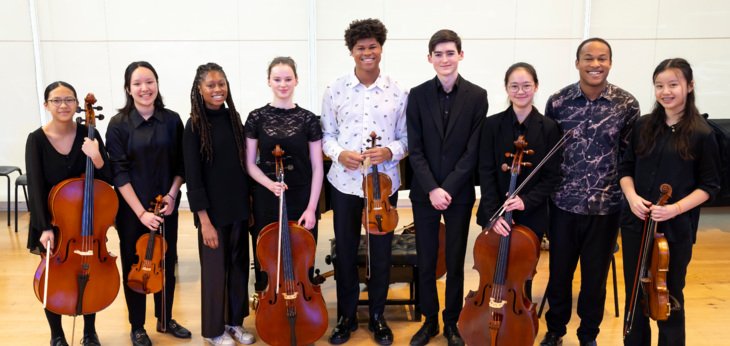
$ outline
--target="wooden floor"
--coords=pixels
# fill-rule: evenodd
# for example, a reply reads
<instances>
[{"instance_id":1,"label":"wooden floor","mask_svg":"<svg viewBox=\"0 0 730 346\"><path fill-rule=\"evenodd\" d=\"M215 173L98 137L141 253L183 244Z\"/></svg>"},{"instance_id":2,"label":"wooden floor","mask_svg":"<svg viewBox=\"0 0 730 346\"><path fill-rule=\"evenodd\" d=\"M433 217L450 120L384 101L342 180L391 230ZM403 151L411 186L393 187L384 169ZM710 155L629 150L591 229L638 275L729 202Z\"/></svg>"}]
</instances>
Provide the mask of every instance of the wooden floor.
<instances>
[{"instance_id":1,"label":"wooden floor","mask_svg":"<svg viewBox=\"0 0 730 346\"><path fill-rule=\"evenodd\" d=\"M711 208L703 210L698 240L689 270L685 292L687 309L687 332L689 345L723 345L730 335L730 269L730 208ZM6 227L5 212L0 217L0 230L5 228L0 237L0 328L1 345L47 345L51 336L41 307L32 290L32 277L40 259L26 251L27 229L15 234L12 227ZM180 224L178 282L173 313L174 318L193 332L193 340L181 340L155 332L155 321L149 298L146 328L155 345L191 344L200 345L204 343L200 335L200 271L197 250L197 239L190 212L182 212ZM121 291L114 304L97 315L97 329L103 345L129 345L129 327L123 295ZM401 306L387 306L385 314L394 332L396 345L406 345L421 323L410 322L411 310ZM602 345L621 345L622 319L614 317L614 302L611 279L609 275L607 301L598 342ZM321 224L316 266L324 271L332 268L324 262L324 257L329 251L328 239L333 235L330 211L324 215ZM316 345L326 345L328 336L335 322L336 306L334 281L330 279L321 286L329 310L330 329ZM370 345L374 343L367 329L367 308L359 308L360 327L353 335L348 345ZM547 280L547 253L543 252L534 283L534 295L537 302L542 297ZM465 290L474 289L478 283L478 274L470 269L473 262L470 249L466 261L467 265ZM579 321L575 312L563 342L567 346L578 344L575 332ZM408 292L406 284L393 284L388 297L406 297ZM617 253L619 301L624 302L621 255ZM109 249L118 254L118 237L114 229L108 231ZM400 208L401 225L412 221L410 209ZM64 317L64 328L71 343L72 318ZM76 345L83 327L83 321L80 317L76 323ZM244 321L247 328L254 332L254 313ZM474 223L470 236L470 248L479 230ZM445 339L439 336L432 340L432 345L446 345ZM541 321L537 344L545 332L544 316ZM20 224L27 225L28 213L21 213ZM580 280L577 271L573 286L576 293ZM442 278L438 282L440 294L443 298L444 282Z\"/></svg>"}]
</instances>

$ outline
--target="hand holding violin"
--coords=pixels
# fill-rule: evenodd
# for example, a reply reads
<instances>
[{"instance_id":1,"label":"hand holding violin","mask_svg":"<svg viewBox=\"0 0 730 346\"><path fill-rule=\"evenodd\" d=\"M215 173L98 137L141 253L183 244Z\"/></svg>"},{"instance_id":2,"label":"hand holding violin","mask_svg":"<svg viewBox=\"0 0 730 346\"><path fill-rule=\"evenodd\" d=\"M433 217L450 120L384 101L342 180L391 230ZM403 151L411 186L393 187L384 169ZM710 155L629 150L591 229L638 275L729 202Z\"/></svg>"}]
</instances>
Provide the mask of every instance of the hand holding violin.
<instances>
[{"instance_id":1,"label":"hand holding violin","mask_svg":"<svg viewBox=\"0 0 730 346\"><path fill-rule=\"evenodd\" d=\"M355 170L359 169L360 165L364 161L365 157L357 152L345 150L340 153L338 157L338 161L349 170Z\"/></svg>"},{"instance_id":2,"label":"hand holding violin","mask_svg":"<svg viewBox=\"0 0 730 346\"><path fill-rule=\"evenodd\" d=\"M371 164L376 165L383 163L392 159L392 153L389 148L385 147L377 147L373 148L369 148L362 154L366 158L370 158Z\"/></svg>"}]
</instances>

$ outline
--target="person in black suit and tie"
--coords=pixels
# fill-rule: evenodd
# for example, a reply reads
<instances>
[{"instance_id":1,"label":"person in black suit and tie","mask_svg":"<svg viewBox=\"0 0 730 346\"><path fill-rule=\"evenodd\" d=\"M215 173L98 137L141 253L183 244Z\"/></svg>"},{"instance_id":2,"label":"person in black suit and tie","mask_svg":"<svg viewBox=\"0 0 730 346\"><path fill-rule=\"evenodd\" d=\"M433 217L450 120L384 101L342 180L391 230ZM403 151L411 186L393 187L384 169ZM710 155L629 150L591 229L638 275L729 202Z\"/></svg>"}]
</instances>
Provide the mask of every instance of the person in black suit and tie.
<instances>
[{"instance_id":1,"label":"person in black suit and tie","mask_svg":"<svg viewBox=\"0 0 730 346\"><path fill-rule=\"evenodd\" d=\"M444 333L449 345L464 345L456 326L463 302L464 261L472 208L475 201L474 174L477 163L480 131L488 109L487 91L459 76L458 65L464 56L460 37L452 30L439 30L430 38L428 60L436 70L436 77L412 89L409 95L406 113L410 160L414 173L410 194L416 231L416 244L418 257L419 295L422 311L426 317L426 322L412 338L410 345L425 345L429 339L439 333L438 315L439 307L435 276L440 222L443 215L446 228L446 264L447 270L445 308L443 312Z\"/></svg>"}]
</instances>

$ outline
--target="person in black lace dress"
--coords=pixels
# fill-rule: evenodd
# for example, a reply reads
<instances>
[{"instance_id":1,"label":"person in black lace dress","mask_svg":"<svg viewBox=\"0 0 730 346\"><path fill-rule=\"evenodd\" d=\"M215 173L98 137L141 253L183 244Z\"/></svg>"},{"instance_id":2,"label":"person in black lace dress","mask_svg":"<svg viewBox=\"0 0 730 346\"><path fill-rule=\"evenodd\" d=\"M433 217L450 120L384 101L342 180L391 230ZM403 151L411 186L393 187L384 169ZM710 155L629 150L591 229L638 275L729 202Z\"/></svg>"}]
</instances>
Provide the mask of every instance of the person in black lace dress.
<instances>
[{"instance_id":1,"label":"person in black lace dress","mask_svg":"<svg viewBox=\"0 0 730 346\"><path fill-rule=\"evenodd\" d=\"M259 264L255 256L256 240L261 229L270 223L278 220L278 196L286 189L287 216L312 232L316 241L317 237L317 207L323 180L322 132L319 121L313 113L296 105L293 101L293 93L298 82L295 61L288 57L277 57L268 66L268 83L273 93L273 100L265 106L250 112L245 125L246 146L247 150L246 163L248 173L257 183L252 187L254 225L251 229L255 261L256 291L263 291L266 286L266 280L261 273ZM285 153L283 159L285 167L285 184L276 182L274 158L272 152L277 143Z\"/></svg>"}]
</instances>

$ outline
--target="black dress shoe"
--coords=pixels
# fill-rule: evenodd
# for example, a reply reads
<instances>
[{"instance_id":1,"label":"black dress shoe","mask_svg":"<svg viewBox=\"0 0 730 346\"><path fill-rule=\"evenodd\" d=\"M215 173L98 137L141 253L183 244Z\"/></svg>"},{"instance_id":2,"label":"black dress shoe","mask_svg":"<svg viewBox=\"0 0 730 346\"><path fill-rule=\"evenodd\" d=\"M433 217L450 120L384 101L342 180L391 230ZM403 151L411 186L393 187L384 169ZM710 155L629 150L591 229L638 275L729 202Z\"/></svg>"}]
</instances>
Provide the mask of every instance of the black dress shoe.
<instances>
[{"instance_id":1,"label":"black dress shoe","mask_svg":"<svg viewBox=\"0 0 730 346\"><path fill-rule=\"evenodd\" d=\"M382 315L375 314L370 318L368 329L372 331L375 342L381 345L391 345L393 342L393 334L390 328L387 324L386 321Z\"/></svg>"},{"instance_id":2,"label":"black dress shoe","mask_svg":"<svg viewBox=\"0 0 730 346\"><path fill-rule=\"evenodd\" d=\"M337 325L333 330L331 335L328 340L330 344L337 345L342 344L348 341L350 337L351 332L355 331L358 327L357 321L353 319L348 318L344 317L340 317Z\"/></svg>"},{"instance_id":3,"label":"black dress shoe","mask_svg":"<svg viewBox=\"0 0 730 346\"><path fill-rule=\"evenodd\" d=\"M449 346L465 346L464 342L460 335L460 334L456 325L444 325L444 331L443 335L447 340Z\"/></svg>"},{"instance_id":4,"label":"black dress shoe","mask_svg":"<svg viewBox=\"0 0 730 346\"><path fill-rule=\"evenodd\" d=\"M580 341L580 346L597 346L597 342L594 340L590 340L592 341Z\"/></svg>"},{"instance_id":5,"label":"black dress shoe","mask_svg":"<svg viewBox=\"0 0 730 346\"><path fill-rule=\"evenodd\" d=\"M557 346L562 345L562 337L557 334L558 333L550 332L548 331L543 339L540 343L540 346Z\"/></svg>"},{"instance_id":6,"label":"black dress shoe","mask_svg":"<svg viewBox=\"0 0 730 346\"><path fill-rule=\"evenodd\" d=\"M439 334L439 325L437 320L433 320L431 321L427 320L417 332L413 336L410 341L410 346L421 346L426 345L431 338Z\"/></svg>"},{"instance_id":7,"label":"black dress shoe","mask_svg":"<svg viewBox=\"0 0 730 346\"><path fill-rule=\"evenodd\" d=\"M96 333L91 333L93 334L85 334L81 340L81 345L86 346L101 346L100 342Z\"/></svg>"},{"instance_id":8,"label":"black dress shoe","mask_svg":"<svg viewBox=\"0 0 730 346\"><path fill-rule=\"evenodd\" d=\"M130 333L130 335L133 346L150 346L153 344L152 343L144 328L140 328Z\"/></svg>"},{"instance_id":9,"label":"black dress shoe","mask_svg":"<svg viewBox=\"0 0 730 346\"><path fill-rule=\"evenodd\" d=\"M162 326L162 321L158 319L157 326L157 332L164 333L168 333L178 338L191 338L192 335L190 331L176 322L173 318L168 322L166 330L163 331Z\"/></svg>"},{"instance_id":10,"label":"black dress shoe","mask_svg":"<svg viewBox=\"0 0 730 346\"><path fill-rule=\"evenodd\" d=\"M55 338L52 338L50 344L52 346L68 346L68 344L64 336L59 336Z\"/></svg>"}]
</instances>

